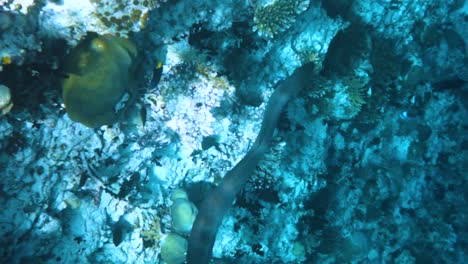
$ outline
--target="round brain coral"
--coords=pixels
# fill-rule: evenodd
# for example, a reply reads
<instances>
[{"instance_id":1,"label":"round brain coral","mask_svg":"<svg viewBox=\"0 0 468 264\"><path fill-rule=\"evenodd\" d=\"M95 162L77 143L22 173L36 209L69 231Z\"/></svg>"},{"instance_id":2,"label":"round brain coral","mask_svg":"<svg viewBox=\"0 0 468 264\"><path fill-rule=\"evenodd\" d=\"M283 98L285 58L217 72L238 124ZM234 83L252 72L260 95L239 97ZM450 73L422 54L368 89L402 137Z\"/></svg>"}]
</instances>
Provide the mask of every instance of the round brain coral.
<instances>
[{"instance_id":1,"label":"round brain coral","mask_svg":"<svg viewBox=\"0 0 468 264\"><path fill-rule=\"evenodd\" d=\"M127 92L130 93L134 90L135 82L132 73L133 65L137 54L135 46L129 40L109 35L100 36L92 34L87 37L73 49L67 58L65 69L69 76L63 83L63 98L66 110L70 119L93 128L113 124L117 119L119 115L116 106L124 97Z\"/></svg>"}]
</instances>

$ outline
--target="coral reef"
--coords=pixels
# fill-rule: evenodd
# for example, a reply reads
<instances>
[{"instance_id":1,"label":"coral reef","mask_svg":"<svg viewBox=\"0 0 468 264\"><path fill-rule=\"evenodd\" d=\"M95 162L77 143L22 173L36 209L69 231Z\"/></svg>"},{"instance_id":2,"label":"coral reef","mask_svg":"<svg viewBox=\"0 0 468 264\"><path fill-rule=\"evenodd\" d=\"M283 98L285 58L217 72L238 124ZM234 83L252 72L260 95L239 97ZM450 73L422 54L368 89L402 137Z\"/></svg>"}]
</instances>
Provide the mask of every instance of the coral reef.
<instances>
[{"instance_id":1,"label":"coral reef","mask_svg":"<svg viewBox=\"0 0 468 264\"><path fill-rule=\"evenodd\" d=\"M356 0L350 1L248 0L146 1L0 0L0 108L3 114L0 119L0 201L2 208L0 215L0 263L183 263L191 223L204 199L215 187L223 184L226 174L245 156L259 133L267 102L280 84L300 66L312 62L315 66L313 76L297 96L286 105L265 154L221 222L213 246L212 259L220 263L463 263L467 256L466 212L467 184L466 164L467 90L468 85L467 50L468 34L466 1L382 1ZM74 120L80 111L89 111L86 120L95 118L93 106L107 105L106 111L120 110L127 97L132 103L117 120L93 122L91 129ZM78 86L68 83L65 87L104 88L104 95L92 94L92 104L75 103L75 109L64 95L63 83L70 82L70 76L83 82Z\"/></svg>"},{"instance_id":2,"label":"coral reef","mask_svg":"<svg viewBox=\"0 0 468 264\"><path fill-rule=\"evenodd\" d=\"M119 0L115 1L109 0L87 0L78 2L71 0L65 0L60 2L48 1L41 10L40 15L40 29L43 35L52 37L66 39L70 44L75 44L89 32L94 32L101 35L105 34L109 34L122 37L128 37L129 33L134 32L138 32L145 28L148 18L149 13L154 9L158 8L165 1L149 0Z\"/></svg>"}]
</instances>

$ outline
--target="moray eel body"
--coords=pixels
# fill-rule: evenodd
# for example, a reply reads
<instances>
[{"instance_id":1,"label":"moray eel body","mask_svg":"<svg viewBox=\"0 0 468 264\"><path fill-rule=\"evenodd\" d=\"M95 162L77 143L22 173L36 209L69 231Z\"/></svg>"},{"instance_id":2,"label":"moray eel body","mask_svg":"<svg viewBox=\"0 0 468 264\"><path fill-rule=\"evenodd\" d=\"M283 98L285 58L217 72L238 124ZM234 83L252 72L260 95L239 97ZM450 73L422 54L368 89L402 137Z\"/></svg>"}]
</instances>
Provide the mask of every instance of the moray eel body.
<instances>
[{"instance_id":1,"label":"moray eel body","mask_svg":"<svg viewBox=\"0 0 468 264\"><path fill-rule=\"evenodd\" d=\"M314 63L308 63L295 70L292 75L285 79L274 92L268 102L260 131L254 143L243 159L231 170L226 174L221 184L216 187L214 191L207 196L200 207L199 213L194 223L188 243L187 264L205 264L210 262L212 251L218 229L226 212L232 204L237 194L253 171L268 147L272 137L282 110L289 100L295 97L302 88L311 83L313 77Z\"/></svg>"}]
</instances>

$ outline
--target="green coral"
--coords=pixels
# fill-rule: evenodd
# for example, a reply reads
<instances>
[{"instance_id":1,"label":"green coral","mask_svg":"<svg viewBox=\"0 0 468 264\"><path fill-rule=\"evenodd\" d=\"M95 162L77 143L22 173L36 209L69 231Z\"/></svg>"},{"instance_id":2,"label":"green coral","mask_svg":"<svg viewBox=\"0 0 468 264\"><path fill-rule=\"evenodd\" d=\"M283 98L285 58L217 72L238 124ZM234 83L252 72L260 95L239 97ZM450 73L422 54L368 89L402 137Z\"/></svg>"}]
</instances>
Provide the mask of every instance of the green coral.
<instances>
[{"instance_id":1,"label":"green coral","mask_svg":"<svg viewBox=\"0 0 468 264\"><path fill-rule=\"evenodd\" d=\"M190 233L193 224L197 215L198 211L194 204L190 202L187 195L184 191L180 189L175 189L172 196L173 203L171 207L171 211L172 225L175 230L182 233Z\"/></svg>"},{"instance_id":2,"label":"green coral","mask_svg":"<svg viewBox=\"0 0 468 264\"><path fill-rule=\"evenodd\" d=\"M94 34L87 37L77 46L73 49L67 59L65 71L70 75L63 83L63 98L66 110L70 119L83 124L89 127L95 128L104 125L109 125L116 122L119 113L117 107L127 93L131 93L135 85L135 82L132 76L132 69L137 53L134 45L129 40L108 35L100 36Z\"/></svg>"},{"instance_id":3,"label":"green coral","mask_svg":"<svg viewBox=\"0 0 468 264\"><path fill-rule=\"evenodd\" d=\"M297 16L308 8L311 0L275 0L274 2L265 6L260 7L255 10L254 22L255 24L253 29L258 32L259 35L264 37L273 38L277 34L284 31L289 28L296 19Z\"/></svg>"},{"instance_id":4,"label":"green coral","mask_svg":"<svg viewBox=\"0 0 468 264\"><path fill-rule=\"evenodd\" d=\"M181 264L185 262L187 249L187 244L188 244L186 239L176 234L171 233L166 236L162 242L161 249L161 256L164 261L168 264Z\"/></svg>"},{"instance_id":5,"label":"green coral","mask_svg":"<svg viewBox=\"0 0 468 264\"><path fill-rule=\"evenodd\" d=\"M7 86L0 84L0 116L3 115L7 114L11 109L13 106L11 94L10 90Z\"/></svg>"}]
</instances>

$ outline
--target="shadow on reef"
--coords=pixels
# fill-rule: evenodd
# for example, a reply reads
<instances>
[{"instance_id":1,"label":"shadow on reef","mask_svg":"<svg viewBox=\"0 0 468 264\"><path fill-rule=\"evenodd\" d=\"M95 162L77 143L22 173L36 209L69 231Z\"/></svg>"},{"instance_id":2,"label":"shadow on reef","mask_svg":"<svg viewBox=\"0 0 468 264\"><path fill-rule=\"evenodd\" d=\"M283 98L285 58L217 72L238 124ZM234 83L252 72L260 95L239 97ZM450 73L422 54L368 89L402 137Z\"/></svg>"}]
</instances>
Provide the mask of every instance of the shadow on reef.
<instances>
[{"instance_id":1,"label":"shadow on reef","mask_svg":"<svg viewBox=\"0 0 468 264\"><path fill-rule=\"evenodd\" d=\"M252 56L252 52L267 44L266 40L259 37L256 33L251 30L252 25L246 22L235 22L229 29L219 32L212 31L205 29L203 24L198 24L191 27L189 38L189 44L196 48L202 52L207 52L209 56L217 56L221 54L223 58L222 62L225 72L220 72L220 74L225 74L237 85L236 94L240 104L245 105L253 106L257 107L263 103L263 97L261 91L255 88L257 85L251 85L250 82L258 82L262 80L245 80L244 72L250 72L254 69L261 68L264 62L257 60L255 56Z\"/></svg>"},{"instance_id":2,"label":"shadow on reef","mask_svg":"<svg viewBox=\"0 0 468 264\"><path fill-rule=\"evenodd\" d=\"M13 120L17 111L26 110L29 116L28 121L33 122L38 119L42 119L45 117L34 117L38 114L45 114L41 110L41 105L46 104L54 106L57 110L56 114L60 113L60 103L59 89L61 81L66 78L66 74L60 69L60 59L66 54L66 44L64 40L54 39L43 39L42 52L35 55L34 60L28 58L20 65L15 64L3 65L3 69L0 73L0 81L11 89L13 104L12 113L5 117Z\"/></svg>"}]
</instances>

